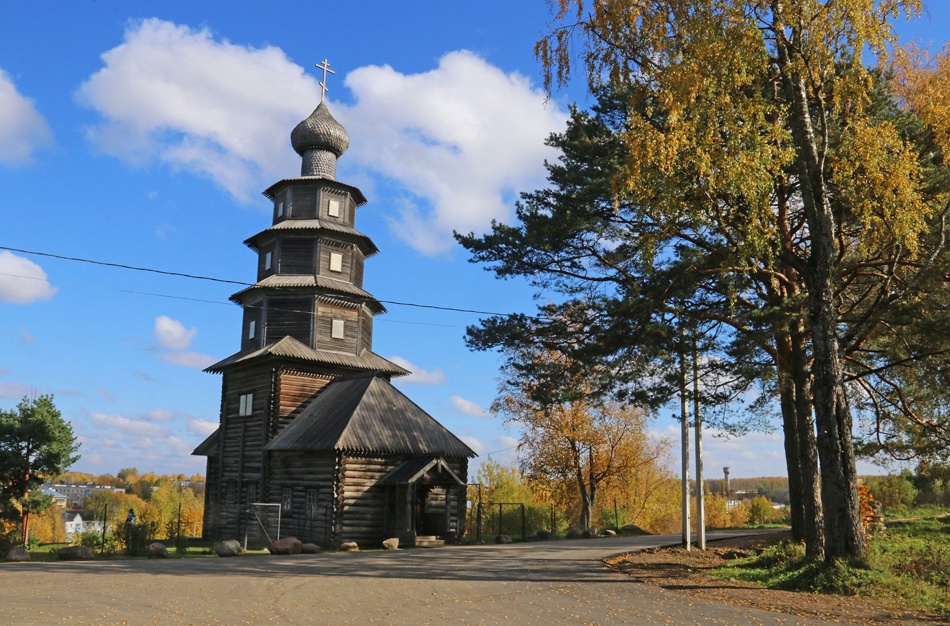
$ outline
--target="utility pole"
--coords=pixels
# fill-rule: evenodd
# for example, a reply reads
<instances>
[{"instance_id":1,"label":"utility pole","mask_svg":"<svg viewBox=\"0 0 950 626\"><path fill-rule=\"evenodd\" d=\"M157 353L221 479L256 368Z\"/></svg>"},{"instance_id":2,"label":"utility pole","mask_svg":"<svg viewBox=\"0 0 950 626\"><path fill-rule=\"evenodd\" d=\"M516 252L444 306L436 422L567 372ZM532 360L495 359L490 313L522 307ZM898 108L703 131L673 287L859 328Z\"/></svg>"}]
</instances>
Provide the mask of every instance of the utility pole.
<instances>
[{"instance_id":1,"label":"utility pole","mask_svg":"<svg viewBox=\"0 0 950 626\"><path fill-rule=\"evenodd\" d=\"M687 551L691 550L690 534L689 451L689 411L687 391L687 368L685 352L685 344L680 350L680 389L681 411L681 434L682 486L681 514L682 522L682 544ZM685 340L685 329L682 334Z\"/></svg>"},{"instance_id":2,"label":"utility pole","mask_svg":"<svg viewBox=\"0 0 950 626\"><path fill-rule=\"evenodd\" d=\"M697 547L701 550L705 550L704 484L702 446L702 420L700 408L698 355L697 342L694 335L693 342L693 352L692 356L693 376L694 423L695 433L696 475L697 493L696 497L697 521Z\"/></svg>"}]
</instances>

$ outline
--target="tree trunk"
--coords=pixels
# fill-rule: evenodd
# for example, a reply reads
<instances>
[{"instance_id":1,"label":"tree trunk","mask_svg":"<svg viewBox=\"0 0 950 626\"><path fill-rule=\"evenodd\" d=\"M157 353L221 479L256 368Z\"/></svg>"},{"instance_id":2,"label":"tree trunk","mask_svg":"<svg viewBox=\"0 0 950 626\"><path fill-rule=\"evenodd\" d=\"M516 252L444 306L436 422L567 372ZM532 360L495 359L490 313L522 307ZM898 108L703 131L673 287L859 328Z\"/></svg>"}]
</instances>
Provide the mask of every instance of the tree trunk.
<instances>
[{"instance_id":1,"label":"tree trunk","mask_svg":"<svg viewBox=\"0 0 950 626\"><path fill-rule=\"evenodd\" d=\"M784 440L784 448L787 467L792 535L794 541L804 541L806 520L804 511L801 462L796 404L796 387L792 369L792 340L785 332L776 335L776 360Z\"/></svg>"},{"instance_id":2,"label":"tree trunk","mask_svg":"<svg viewBox=\"0 0 950 626\"><path fill-rule=\"evenodd\" d=\"M801 320L796 320L792 326L792 371L795 387L795 415L797 422L798 447L800 475L800 490L804 521L802 539L805 543L807 556L821 559L824 555L824 533L815 424L813 416L805 333Z\"/></svg>"},{"instance_id":3,"label":"tree trunk","mask_svg":"<svg viewBox=\"0 0 950 626\"><path fill-rule=\"evenodd\" d=\"M776 19L776 42L791 131L797 151L802 202L809 229L811 246L804 277L807 290L813 354L813 399L816 423L825 535L825 560L865 556L866 544L861 529L854 454L852 442L852 421L843 382L843 370L836 333L837 313L834 306L833 267L835 252L833 215L826 195L823 167L812 122L805 79L794 66L790 55L803 43L799 31L792 29L792 45L785 38L785 26L782 22L783 4L777 1L772 4Z\"/></svg>"}]
</instances>

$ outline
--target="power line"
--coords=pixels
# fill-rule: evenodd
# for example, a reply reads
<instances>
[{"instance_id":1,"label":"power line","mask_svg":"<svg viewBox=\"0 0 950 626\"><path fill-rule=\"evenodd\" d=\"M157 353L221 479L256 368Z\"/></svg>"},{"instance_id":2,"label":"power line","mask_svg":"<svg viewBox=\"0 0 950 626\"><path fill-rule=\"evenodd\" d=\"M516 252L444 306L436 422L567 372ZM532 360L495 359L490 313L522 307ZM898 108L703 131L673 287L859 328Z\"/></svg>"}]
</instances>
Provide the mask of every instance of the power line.
<instances>
[{"instance_id":1,"label":"power line","mask_svg":"<svg viewBox=\"0 0 950 626\"><path fill-rule=\"evenodd\" d=\"M46 252L34 251L4 246L0 246L0 250L4 250L23 254L47 257L62 260L143 272L169 276L243 286L253 286L253 283L164 270L103 261L78 257L73 257ZM378 302L391 305L461 313L508 317L515 314L509 313L502 313L455 307L450 307L426 304L377 299ZM163 297L176 298L177 296L158 294L143 294ZM348 299L353 299L366 301L370 298L348 296ZM35 278L37 277L20 276L24 278ZM110 289L105 287L97 287L95 288ZM113 289L117 291L124 291L119 289ZM129 293L140 293L132 291ZM534 318L538 316L528 316Z\"/></svg>"}]
</instances>

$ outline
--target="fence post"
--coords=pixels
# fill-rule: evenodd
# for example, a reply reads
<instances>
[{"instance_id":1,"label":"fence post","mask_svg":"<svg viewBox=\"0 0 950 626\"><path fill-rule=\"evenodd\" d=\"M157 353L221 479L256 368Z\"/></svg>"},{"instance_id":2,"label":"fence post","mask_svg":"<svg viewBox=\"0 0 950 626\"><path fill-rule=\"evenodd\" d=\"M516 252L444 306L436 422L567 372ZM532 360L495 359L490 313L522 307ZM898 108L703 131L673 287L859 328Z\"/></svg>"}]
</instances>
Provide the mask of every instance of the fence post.
<instances>
[{"instance_id":1,"label":"fence post","mask_svg":"<svg viewBox=\"0 0 950 626\"><path fill-rule=\"evenodd\" d=\"M104 554L104 549L106 533L107 525L108 509L108 505L104 505L103 518L103 528L101 540L101 545L100 552Z\"/></svg>"},{"instance_id":2,"label":"fence post","mask_svg":"<svg viewBox=\"0 0 950 626\"><path fill-rule=\"evenodd\" d=\"M498 525L496 529L496 536L503 534L503 503L499 503L499 516Z\"/></svg>"},{"instance_id":3,"label":"fence post","mask_svg":"<svg viewBox=\"0 0 950 626\"><path fill-rule=\"evenodd\" d=\"M525 506L522 502L521 507L521 518L522 542L526 541L526 527L525 510Z\"/></svg>"},{"instance_id":4,"label":"fence post","mask_svg":"<svg viewBox=\"0 0 950 626\"><path fill-rule=\"evenodd\" d=\"M551 532L554 533L556 532L555 523L555 506L552 502L551 506L550 527Z\"/></svg>"}]
</instances>

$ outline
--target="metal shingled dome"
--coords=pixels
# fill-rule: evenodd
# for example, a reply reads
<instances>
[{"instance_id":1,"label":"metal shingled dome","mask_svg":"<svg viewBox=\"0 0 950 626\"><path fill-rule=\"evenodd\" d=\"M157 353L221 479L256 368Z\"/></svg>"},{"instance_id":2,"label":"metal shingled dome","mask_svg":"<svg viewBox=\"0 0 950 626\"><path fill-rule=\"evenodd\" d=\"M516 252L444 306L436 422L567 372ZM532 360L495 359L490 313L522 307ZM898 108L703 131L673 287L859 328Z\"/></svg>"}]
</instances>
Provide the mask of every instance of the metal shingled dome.
<instances>
[{"instance_id":1,"label":"metal shingled dome","mask_svg":"<svg viewBox=\"0 0 950 626\"><path fill-rule=\"evenodd\" d=\"M343 126L332 117L325 103L321 102L311 115L297 125L291 133L291 141L294 149L301 157L309 150L327 150L339 157L347 150L349 143L348 133Z\"/></svg>"}]
</instances>

